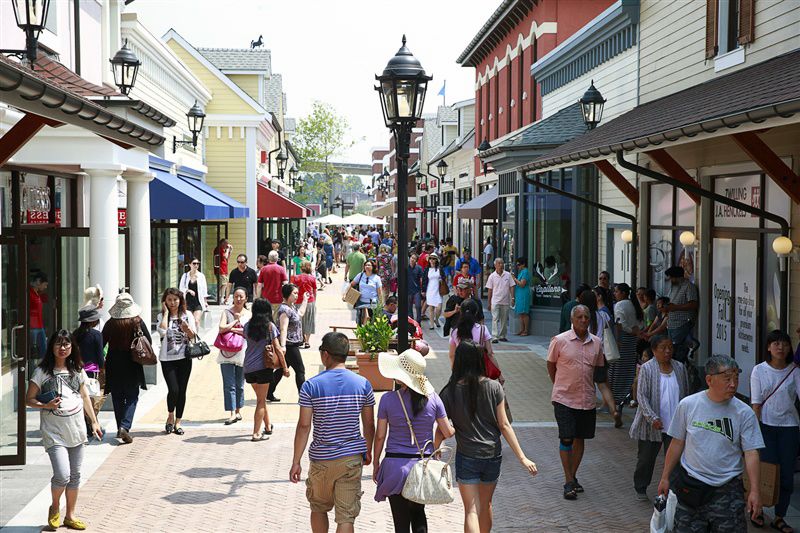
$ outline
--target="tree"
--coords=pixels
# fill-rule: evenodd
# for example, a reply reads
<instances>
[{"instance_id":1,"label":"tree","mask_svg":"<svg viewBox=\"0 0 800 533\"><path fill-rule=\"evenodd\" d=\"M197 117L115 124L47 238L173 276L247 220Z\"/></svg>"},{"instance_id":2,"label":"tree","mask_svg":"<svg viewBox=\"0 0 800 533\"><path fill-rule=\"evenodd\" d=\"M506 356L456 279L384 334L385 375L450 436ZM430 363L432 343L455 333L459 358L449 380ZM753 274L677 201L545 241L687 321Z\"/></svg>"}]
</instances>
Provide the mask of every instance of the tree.
<instances>
[{"instance_id":1,"label":"tree","mask_svg":"<svg viewBox=\"0 0 800 533\"><path fill-rule=\"evenodd\" d=\"M364 190L364 186L362 181L359 176L352 175L348 175L345 179L342 189L344 193L362 193Z\"/></svg>"},{"instance_id":2,"label":"tree","mask_svg":"<svg viewBox=\"0 0 800 533\"><path fill-rule=\"evenodd\" d=\"M354 144L346 139L349 127L346 119L338 114L332 105L315 100L310 115L300 119L292 142L300 160L305 181L303 192L296 195L297 199L303 202L321 202L323 197L329 196L335 185L342 185L342 178L334 167L333 160L342 155L343 151ZM319 175L320 179L312 179L311 173L315 178Z\"/></svg>"}]
</instances>

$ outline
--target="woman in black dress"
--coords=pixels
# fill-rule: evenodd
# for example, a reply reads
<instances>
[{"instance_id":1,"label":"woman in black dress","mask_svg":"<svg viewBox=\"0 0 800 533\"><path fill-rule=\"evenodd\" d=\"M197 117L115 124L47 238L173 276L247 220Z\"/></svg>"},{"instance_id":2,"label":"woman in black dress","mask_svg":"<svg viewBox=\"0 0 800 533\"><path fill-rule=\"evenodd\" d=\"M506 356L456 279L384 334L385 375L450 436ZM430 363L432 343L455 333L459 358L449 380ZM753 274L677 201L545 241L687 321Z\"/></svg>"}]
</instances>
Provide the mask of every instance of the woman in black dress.
<instances>
[{"instance_id":1,"label":"woman in black dress","mask_svg":"<svg viewBox=\"0 0 800 533\"><path fill-rule=\"evenodd\" d=\"M199 271L200 263L199 259L195 258L190 262L190 270L184 273L180 281L179 289L184 295L186 301L187 309L194 316L195 324L200 325L202 312L207 309L207 302L208 292L206 279L203 273Z\"/></svg>"}]
</instances>

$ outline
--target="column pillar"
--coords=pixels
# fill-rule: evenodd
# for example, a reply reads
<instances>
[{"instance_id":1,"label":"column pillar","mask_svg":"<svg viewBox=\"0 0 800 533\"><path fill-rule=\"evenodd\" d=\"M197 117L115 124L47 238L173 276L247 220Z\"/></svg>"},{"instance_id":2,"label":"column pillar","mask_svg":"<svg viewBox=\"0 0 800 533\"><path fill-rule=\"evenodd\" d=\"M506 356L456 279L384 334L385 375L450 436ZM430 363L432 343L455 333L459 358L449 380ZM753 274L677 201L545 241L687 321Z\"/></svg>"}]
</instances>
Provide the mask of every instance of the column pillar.
<instances>
[{"instance_id":1,"label":"column pillar","mask_svg":"<svg viewBox=\"0 0 800 533\"><path fill-rule=\"evenodd\" d=\"M118 203L118 191L117 180L125 167L118 166L117 168L95 169L85 169L90 178L90 227L89 231L90 241L90 281L92 285L100 284L104 292L109 295L112 305L120 286L119 270L118 223L117 215Z\"/></svg>"},{"instance_id":2,"label":"column pillar","mask_svg":"<svg viewBox=\"0 0 800 533\"><path fill-rule=\"evenodd\" d=\"M150 324L152 319L151 312L152 275L151 254L151 227L149 185L153 178L152 173L145 172L130 176L125 176L127 183L127 221L129 230L130 248L130 292L135 302L142 307L142 317L146 324Z\"/></svg>"}]
</instances>

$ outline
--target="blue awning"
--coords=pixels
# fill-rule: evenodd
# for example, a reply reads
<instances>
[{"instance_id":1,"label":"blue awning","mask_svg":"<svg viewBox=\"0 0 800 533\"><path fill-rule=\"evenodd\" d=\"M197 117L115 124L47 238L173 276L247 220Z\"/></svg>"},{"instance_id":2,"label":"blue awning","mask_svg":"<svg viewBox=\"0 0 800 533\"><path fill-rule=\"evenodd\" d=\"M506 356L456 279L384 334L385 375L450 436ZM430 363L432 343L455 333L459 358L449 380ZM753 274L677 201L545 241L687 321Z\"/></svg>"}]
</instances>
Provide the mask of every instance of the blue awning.
<instances>
[{"instance_id":1,"label":"blue awning","mask_svg":"<svg viewBox=\"0 0 800 533\"><path fill-rule=\"evenodd\" d=\"M168 172L151 167L155 177L150 183L150 203L151 219L212 220L222 220L231 218L232 209L230 205L205 192L201 189Z\"/></svg>"},{"instance_id":2,"label":"blue awning","mask_svg":"<svg viewBox=\"0 0 800 533\"><path fill-rule=\"evenodd\" d=\"M196 178L185 176L179 174L178 178L190 185L211 196L230 207L230 214L225 218L247 218L249 213L249 208L245 206L204 182Z\"/></svg>"}]
</instances>

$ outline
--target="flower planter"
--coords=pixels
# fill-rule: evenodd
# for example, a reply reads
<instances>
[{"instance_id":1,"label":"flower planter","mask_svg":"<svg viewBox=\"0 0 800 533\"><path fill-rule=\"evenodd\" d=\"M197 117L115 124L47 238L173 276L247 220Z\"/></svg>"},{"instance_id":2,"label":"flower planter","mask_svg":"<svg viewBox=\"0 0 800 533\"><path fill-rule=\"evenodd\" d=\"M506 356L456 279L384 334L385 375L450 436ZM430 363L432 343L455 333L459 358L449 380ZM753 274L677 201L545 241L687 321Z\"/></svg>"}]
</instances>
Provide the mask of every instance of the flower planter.
<instances>
[{"instance_id":1,"label":"flower planter","mask_svg":"<svg viewBox=\"0 0 800 533\"><path fill-rule=\"evenodd\" d=\"M372 360L370 354L361 352L356 354L358 365L358 373L369 381L372 386L374 391L390 391L394 389L394 380L385 377L379 372L377 356Z\"/></svg>"}]
</instances>

